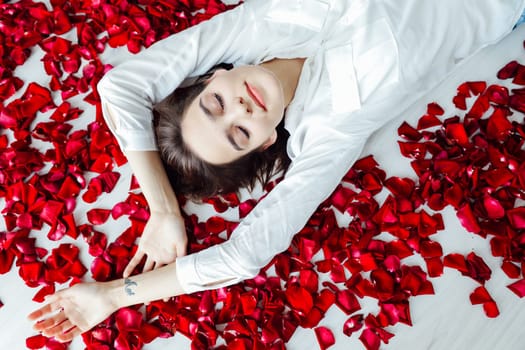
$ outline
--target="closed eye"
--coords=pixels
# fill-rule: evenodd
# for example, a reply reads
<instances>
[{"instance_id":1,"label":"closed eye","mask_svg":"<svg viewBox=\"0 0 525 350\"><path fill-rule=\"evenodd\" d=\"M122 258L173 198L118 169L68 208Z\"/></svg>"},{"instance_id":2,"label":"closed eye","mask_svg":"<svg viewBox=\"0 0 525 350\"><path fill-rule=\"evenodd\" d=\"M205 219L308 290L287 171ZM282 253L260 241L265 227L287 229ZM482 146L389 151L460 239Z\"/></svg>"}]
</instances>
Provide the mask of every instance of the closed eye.
<instances>
[{"instance_id":1,"label":"closed eye","mask_svg":"<svg viewBox=\"0 0 525 350\"><path fill-rule=\"evenodd\" d=\"M214 93L214 96L218 102L222 110L224 111L224 102L223 97L216 93Z\"/></svg>"},{"instance_id":2,"label":"closed eye","mask_svg":"<svg viewBox=\"0 0 525 350\"><path fill-rule=\"evenodd\" d=\"M245 135L248 140L250 138L250 134L249 133L244 127L238 126L237 128Z\"/></svg>"},{"instance_id":3,"label":"closed eye","mask_svg":"<svg viewBox=\"0 0 525 350\"><path fill-rule=\"evenodd\" d=\"M205 106L203 102L203 98L201 96L198 103L200 108L211 122L216 122L216 117L210 110L210 109ZM226 132L226 137L228 141L235 150L243 152L244 148L239 146L239 145L230 132ZM214 93L213 95L219 104L222 110L224 107L224 102L222 98L219 94ZM241 127L237 127L240 132L242 133L248 138L250 137L249 132L245 128Z\"/></svg>"}]
</instances>

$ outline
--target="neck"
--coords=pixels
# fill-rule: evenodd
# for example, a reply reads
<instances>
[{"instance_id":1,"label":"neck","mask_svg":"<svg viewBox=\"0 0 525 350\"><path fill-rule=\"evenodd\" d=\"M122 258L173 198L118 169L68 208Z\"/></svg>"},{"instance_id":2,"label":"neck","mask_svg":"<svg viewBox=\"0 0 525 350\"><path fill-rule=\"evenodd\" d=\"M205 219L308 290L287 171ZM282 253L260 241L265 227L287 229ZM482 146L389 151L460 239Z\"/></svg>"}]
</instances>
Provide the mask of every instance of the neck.
<instances>
[{"instance_id":1,"label":"neck","mask_svg":"<svg viewBox=\"0 0 525 350\"><path fill-rule=\"evenodd\" d=\"M305 59L303 58L296 58L292 59L275 59L265 62L260 65L274 74L281 83L283 90L285 106L288 106L294 96Z\"/></svg>"}]
</instances>

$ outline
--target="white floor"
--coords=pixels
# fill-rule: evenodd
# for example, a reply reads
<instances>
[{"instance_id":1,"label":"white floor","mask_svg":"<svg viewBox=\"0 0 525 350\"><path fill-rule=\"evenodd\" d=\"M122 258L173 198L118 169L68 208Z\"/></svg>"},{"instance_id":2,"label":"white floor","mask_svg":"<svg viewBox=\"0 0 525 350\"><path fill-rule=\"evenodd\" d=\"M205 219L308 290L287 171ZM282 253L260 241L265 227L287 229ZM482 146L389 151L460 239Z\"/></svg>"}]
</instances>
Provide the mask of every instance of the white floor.
<instances>
[{"instance_id":1,"label":"white floor","mask_svg":"<svg viewBox=\"0 0 525 350\"><path fill-rule=\"evenodd\" d=\"M399 325L387 329L396 335L383 349L404 350L408 349L461 350L465 349L488 350L515 350L524 349L523 337L525 333L525 303L505 286L515 281L507 278L500 269L500 260L491 255L488 241L467 232L461 227L453 210L447 209L442 212L445 222L445 230L432 237L444 247L444 254L453 253L467 254L472 251L482 257L492 270L492 277L485 285L499 307L500 316L494 319L487 318L480 305L472 306L469 301L469 295L479 284L447 267L442 277L431 279L437 294L412 298L410 302L414 327ZM452 115L454 110L451 101L459 84L469 80L481 80L504 84L496 79L495 74L504 64L515 58L525 64L525 52L522 43L525 38L525 25L499 44L481 52L429 95L378 132L371 138L363 155L372 154L389 176L406 176L415 179L415 175L409 165L409 160L401 157L397 145L397 128L404 119L413 124L425 111L427 103L435 101L445 108L447 115ZM0 276L0 300L5 304L0 309L0 350L25 349L25 339L34 334L24 316L39 305L31 300L37 290L26 287L18 274L18 269L14 266L9 273ZM348 317L333 306L319 325L329 326L336 338L336 344L329 349L364 349L357 336L349 338L342 333L342 326ZM313 330L308 329L298 329L287 346L291 350L319 349ZM129 169L125 165L121 170L123 176L114 192L94 205L98 207L106 207L118 200L125 198L129 184ZM190 349L189 340L180 335L167 339L158 339L143 348L149 350L172 349ZM18 74L24 79L31 80L45 79L33 70L40 66L36 54ZM126 227L126 222L120 220L100 227L108 234L120 232ZM370 299L360 300L364 313L377 311L376 301ZM88 268L92 260L82 243L75 243L82 248L82 260ZM80 339L76 339L68 348L74 350L85 348ZM51 249L55 244L38 237L38 244ZM87 121L93 115L92 110L86 111L80 123ZM90 207L79 202L78 213L84 213ZM416 256L405 260L413 264L422 264Z\"/></svg>"}]
</instances>

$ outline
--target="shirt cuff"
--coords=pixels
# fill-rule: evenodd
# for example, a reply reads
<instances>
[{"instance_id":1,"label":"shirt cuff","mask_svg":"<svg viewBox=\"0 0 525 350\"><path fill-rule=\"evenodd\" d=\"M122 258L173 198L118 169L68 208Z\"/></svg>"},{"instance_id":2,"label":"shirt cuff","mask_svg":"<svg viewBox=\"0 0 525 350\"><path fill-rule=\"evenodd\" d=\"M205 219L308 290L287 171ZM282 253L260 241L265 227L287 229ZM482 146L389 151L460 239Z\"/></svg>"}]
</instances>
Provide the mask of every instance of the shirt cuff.
<instances>
[{"instance_id":1,"label":"shirt cuff","mask_svg":"<svg viewBox=\"0 0 525 350\"><path fill-rule=\"evenodd\" d=\"M242 270L241 266L232 266L231 262L221 256L221 248L230 242L226 241L221 244L216 245L195 253L190 254L176 259L176 268L178 281L184 292L188 294L200 291L219 288L237 283L254 275L246 271L233 271L236 270ZM205 261L206 267L204 273L197 268L198 264L203 264Z\"/></svg>"},{"instance_id":2,"label":"shirt cuff","mask_svg":"<svg viewBox=\"0 0 525 350\"><path fill-rule=\"evenodd\" d=\"M157 151L158 149L155 136L152 131L148 130L142 130L138 132L135 130L124 130L120 129L114 134L122 151ZM121 135L127 135L124 137Z\"/></svg>"}]
</instances>

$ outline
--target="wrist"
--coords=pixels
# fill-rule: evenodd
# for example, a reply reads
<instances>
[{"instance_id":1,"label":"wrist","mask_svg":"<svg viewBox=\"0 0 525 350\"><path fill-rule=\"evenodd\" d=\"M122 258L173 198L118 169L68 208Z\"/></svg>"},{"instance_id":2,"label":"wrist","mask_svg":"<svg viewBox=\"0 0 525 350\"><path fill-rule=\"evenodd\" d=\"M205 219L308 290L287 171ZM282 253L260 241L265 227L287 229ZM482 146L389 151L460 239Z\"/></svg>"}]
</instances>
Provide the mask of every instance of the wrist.
<instances>
[{"instance_id":1,"label":"wrist","mask_svg":"<svg viewBox=\"0 0 525 350\"><path fill-rule=\"evenodd\" d=\"M124 279L119 279L103 283L104 292L108 298L108 302L112 307L115 310L119 309L123 307L131 305L125 302L127 299L124 292Z\"/></svg>"},{"instance_id":2,"label":"wrist","mask_svg":"<svg viewBox=\"0 0 525 350\"><path fill-rule=\"evenodd\" d=\"M162 214L175 214L180 217L181 215L180 207L177 198L170 185L159 183L156 192L148 191L149 192L143 191L144 195L147 201L150 212L154 212Z\"/></svg>"},{"instance_id":3,"label":"wrist","mask_svg":"<svg viewBox=\"0 0 525 350\"><path fill-rule=\"evenodd\" d=\"M172 263L157 269L144 273L112 281L102 283L103 293L107 297L107 301L111 306L113 310L115 310L132 305L148 302L178 295L183 293L182 289L176 275L176 264Z\"/></svg>"},{"instance_id":4,"label":"wrist","mask_svg":"<svg viewBox=\"0 0 525 350\"><path fill-rule=\"evenodd\" d=\"M160 216L168 216L175 217L182 220L183 218L182 214L181 214L180 210L172 209L168 209L155 207L155 208L150 207L150 218L155 215Z\"/></svg>"},{"instance_id":5,"label":"wrist","mask_svg":"<svg viewBox=\"0 0 525 350\"><path fill-rule=\"evenodd\" d=\"M150 210L165 213L174 213L180 215L180 210L177 199L160 158L158 151L131 151L126 153L127 158L145 197L148 203Z\"/></svg>"},{"instance_id":6,"label":"wrist","mask_svg":"<svg viewBox=\"0 0 525 350\"><path fill-rule=\"evenodd\" d=\"M180 217L182 217L182 215L177 201L175 200L174 202L170 201L165 201L161 202L157 201L148 201L148 204L150 211L151 214L165 214L174 215Z\"/></svg>"}]
</instances>

